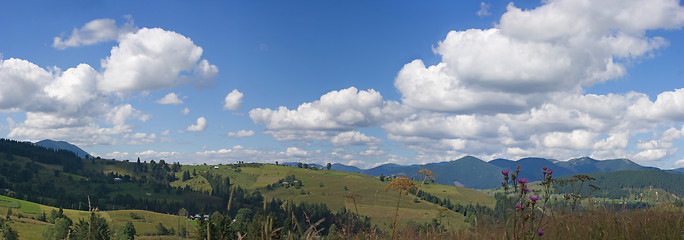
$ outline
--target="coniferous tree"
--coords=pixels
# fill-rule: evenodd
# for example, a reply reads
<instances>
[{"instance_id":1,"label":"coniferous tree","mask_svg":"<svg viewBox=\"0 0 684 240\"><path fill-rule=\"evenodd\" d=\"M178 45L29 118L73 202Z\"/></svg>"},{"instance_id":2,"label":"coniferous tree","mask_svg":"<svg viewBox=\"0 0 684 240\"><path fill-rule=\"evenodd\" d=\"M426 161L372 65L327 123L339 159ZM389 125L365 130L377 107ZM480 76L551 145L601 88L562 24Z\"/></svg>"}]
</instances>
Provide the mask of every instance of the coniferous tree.
<instances>
[{"instance_id":1,"label":"coniferous tree","mask_svg":"<svg viewBox=\"0 0 684 240\"><path fill-rule=\"evenodd\" d=\"M117 240L132 240L134 239L136 234L136 230L133 224L129 221L124 225L120 227L117 231Z\"/></svg>"},{"instance_id":2,"label":"coniferous tree","mask_svg":"<svg viewBox=\"0 0 684 240\"><path fill-rule=\"evenodd\" d=\"M110 232L109 227L105 219L99 216L92 212L88 220L81 219L74 227L74 230L71 235L71 239L82 240L110 240Z\"/></svg>"},{"instance_id":3,"label":"coniferous tree","mask_svg":"<svg viewBox=\"0 0 684 240\"><path fill-rule=\"evenodd\" d=\"M10 227L8 223L4 223L3 225L2 223L2 227L0 230L0 235L1 235L3 240L18 240L19 238L19 237L16 231L15 231Z\"/></svg>"}]
</instances>

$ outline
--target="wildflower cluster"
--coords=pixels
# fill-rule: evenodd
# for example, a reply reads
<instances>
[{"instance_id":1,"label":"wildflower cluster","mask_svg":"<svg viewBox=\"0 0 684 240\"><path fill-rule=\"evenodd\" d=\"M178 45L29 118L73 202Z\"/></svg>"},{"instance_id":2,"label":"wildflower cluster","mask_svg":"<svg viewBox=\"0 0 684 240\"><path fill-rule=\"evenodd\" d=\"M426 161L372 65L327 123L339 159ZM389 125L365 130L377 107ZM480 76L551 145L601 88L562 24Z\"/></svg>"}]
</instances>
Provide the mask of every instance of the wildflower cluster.
<instances>
[{"instance_id":1,"label":"wildflower cluster","mask_svg":"<svg viewBox=\"0 0 684 240\"><path fill-rule=\"evenodd\" d=\"M514 207L503 212L507 227L506 234L508 239L530 239L541 238L545 231L543 227L549 222L543 218L547 213L546 206L551 194L551 189L553 181L553 170L544 166L542 170L544 180L541 182L542 190L531 190L530 181L526 178L520 177L520 166L518 165L514 173L512 173L507 168L501 172L504 179L502 186L504 190L506 205Z\"/></svg>"}]
</instances>

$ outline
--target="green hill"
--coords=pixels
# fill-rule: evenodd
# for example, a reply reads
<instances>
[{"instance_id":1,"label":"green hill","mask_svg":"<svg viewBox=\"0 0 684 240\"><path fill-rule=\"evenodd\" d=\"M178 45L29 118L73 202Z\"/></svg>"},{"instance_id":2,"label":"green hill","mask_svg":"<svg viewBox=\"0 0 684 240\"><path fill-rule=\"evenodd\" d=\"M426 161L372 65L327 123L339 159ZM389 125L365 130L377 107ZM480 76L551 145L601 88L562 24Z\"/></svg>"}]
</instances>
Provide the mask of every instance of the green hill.
<instances>
[{"instance_id":1,"label":"green hill","mask_svg":"<svg viewBox=\"0 0 684 240\"><path fill-rule=\"evenodd\" d=\"M587 182L601 189L595 190L588 186L584 186L581 193L586 196L604 197L614 199L646 200L650 203L654 204L658 202L671 202L684 196L684 175L655 169L648 170L630 170L607 172L602 172L588 173L587 175L596 179ZM567 192L573 192L571 185L557 186L558 192L562 193ZM562 177L559 179L569 179L569 177ZM575 190L579 187L575 185Z\"/></svg>"},{"instance_id":2,"label":"green hill","mask_svg":"<svg viewBox=\"0 0 684 240\"><path fill-rule=\"evenodd\" d=\"M132 222L137 232L138 239L156 239L165 238L165 236L154 236L156 232L156 228L160 223L164 226L168 228L178 229L179 224L184 225L183 227L188 230L188 237L193 238L196 234L194 228L196 224L194 220L189 220L184 217L141 210L116 210L114 211L100 211L96 213L105 219L109 225L114 231L128 222ZM18 232L20 239L32 240L44 239L42 234L45 229L53 225L44 221L37 220L44 213L48 214L56 208L0 195L0 210L4 218L8 208L11 208L13 213L10 218L9 224L11 228ZM73 221L77 223L79 219L86 219L89 214L87 211L64 209L64 214Z\"/></svg>"},{"instance_id":3,"label":"green hill","mask_svg":"<svg viewBox=\"0 0 684 240\"><path fill-rule=\"evenodd\" d=\"M383 190L390 180L383 182L376 178L364 174L336 171L306 169L289 166L265 164L240 164L238 165L199 166L183 166L189 170L211 176L229 177L231 183L252 190L257 190L266 198L288 200L296 202L319 203L325 203L332 211L344 208L351 210L358 209L359 214L371 217L379 226L388 226L392 219L393 210L396 205L396 193ZM435 184L427 184L422 190L426 192L462 205L477 204L493 208L495 204L493 197L478 191L465 188ZM428 222L435 218L439 218L439 206L423 201L416 203L407 198L402 201L401 207L407 209L406 219L418 222ZM456 227L462 227L464 222L464 216L451 211L444 216ZM289 176L293 176L301 185L295 186L293 182L289 182L290 187L285 187L282 183L278 184L279 180L284 179ZM207 183L191 185L198 190L211 188L211 184ZM344 197L348 195L355 195L355 200ZM181 185L183 181L175 181L172 185Z\"/></svg>"},{"instance_id":4,"label":"green hill","mask_svg":"<svg viewBox=\"0 0 684 240\"><path fill-rule=\"evenodd\" d=\"M88 200L96 208L107 211L124 210L146 210L164 213L176 213L181 207L189 210L191 214L209 214L216 211L225 212L230 216L236 216L238 210L244 208L251 209L256 212L263 211L265 204L276 199L297 204L303 203L324 204L329 209L336 213L343 208L370 217L373 224L385 230L389 228L396 202L396 192L387 192L383 189L390 181L381 182L378 178L362 174L336 171L318 170L278 165L253 163L210 166L206 165L194 166L167 163L163 160L146 162L115 161L96 158L82 159L67 151L56 151L31 144L1 139L0 144L0 189L8 189L2 194L36 203L68 209L87 209ZM441 205L417 199L413 202L411 196L402 198L400 212L406 212L403 224L410 222L425 224L438 220L454 230L468 225L464 213L453 211L444 211ZM493 197L475 190L429 183L423 188L425 192L452 204L485 206L493 209L495 203ZM290 183L289 188L281 183L288 177L297 180L298 184Z\"/></svg>"}]
</instances>

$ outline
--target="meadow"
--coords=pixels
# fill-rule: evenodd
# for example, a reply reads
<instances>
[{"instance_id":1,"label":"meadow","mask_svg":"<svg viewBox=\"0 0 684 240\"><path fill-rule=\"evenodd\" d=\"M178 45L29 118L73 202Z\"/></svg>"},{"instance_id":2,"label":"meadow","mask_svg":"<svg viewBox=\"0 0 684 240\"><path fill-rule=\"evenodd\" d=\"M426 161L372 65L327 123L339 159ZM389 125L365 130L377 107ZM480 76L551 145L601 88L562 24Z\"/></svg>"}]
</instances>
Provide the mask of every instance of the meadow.
<instances>
[{"instance_id":1,"label":"meadow","mask_svg":"<svg viewBox=\"0 0 684 240\"><path fill-rule=\"evenodd\" d=\"M0 216L5 216L0 225L18 233L19 239L45 239L44 233L56 227L57 223L50 220L59 207L63 207L63 217L73 222L68 231L76 234L79 223L102 219L110 237L120 237L118 232L130 223L139 239L205 239L208 235L215 239L232 239L242 236L248 239L543 239L682 239L684 226L684 210L678 188L665 185L661 188L647 184L623 186L621 191L607 191L604 186L622 186L609 179L622 179L623 183L636 182L631 176L657 180L669 176L656 171L616 172L597 175L600 181L588 175L578 175L556 178L544 170L544 181L529 182L517 171L496 173L505 186L496 189L478 190L433 183L434 174L426 169L413 179L403 176L376 177L358 173L337 171L321 168L258 163L242 163L223 165L182 165L163 161L137 162L96 159L72 160L70 153L45 151L34 146L16 142L6 143L16 155L0 152L0 182L6 189L0 197ZM560 181L583 185L585 189L578 189L559 186ZM608 193L630 193L621 198L609 198ZM50 154L59 154L62 162L54 160ZM45 157L34 156L41 150ZM74 169L65 168L63 164L70 164ZM90 207L98 218L91 217ZM203 216L198 219L188 218L196 215Z\"/></svg>"}]
</instances>

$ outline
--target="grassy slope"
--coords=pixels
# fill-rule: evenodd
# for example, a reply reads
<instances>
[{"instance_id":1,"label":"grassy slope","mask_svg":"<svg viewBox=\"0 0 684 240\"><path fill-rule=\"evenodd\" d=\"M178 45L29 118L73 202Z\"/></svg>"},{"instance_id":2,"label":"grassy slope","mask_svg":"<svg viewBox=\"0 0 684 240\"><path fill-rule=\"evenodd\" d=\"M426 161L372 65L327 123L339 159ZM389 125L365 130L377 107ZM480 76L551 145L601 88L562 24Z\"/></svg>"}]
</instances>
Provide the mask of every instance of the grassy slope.
<instances>
[{"instance_id":1,"label":"grassy slope","mask_svg":"<svg viewBox=\"0 0 684 240\"><path fill-rule=\"evenodd\" d=\"M168 228L178 229L179 219L181 224L185 224L191 236L189 237L194 237L194 231L193 222L177 216L152 212L141 210L117 210L115 211L104 211L96 213L108 220L113 233L121 226L125 224L129 221L133 223L139 236L148 235L155 232L155 226L161 223ZM12 214L10 226L18 232L20 239L25 239L29 240L36 239L42 239L42 233L44 229L51 225L51 224L32 219L37 217L44 211L49 215L50 211L58 209L51 207L37 204L0 195L0 212L4 218L8 208L12 207ZM88 218L88 211L83 211L64 209L64 213L76 223L80 219ZM134 214L139 219L134 219ZM153 239L159 239L156 235ZM22 218L17 217L21 214ZM174 237L171 239L178 239Z\"/></svg>"},{"instance_id":2,"label":"grassy slope","mask_svg":"<svg viewBox=\"0 0 684 240\"><path fill-rule=\"evenodd\" d=\"M277 198L299 202L324 203L334 212L344 207L353 211L357 208L360 214L370 216L378 226L388 228L392 220L398 196L397 192L385 192L384 188L389 182L381 182L377 178L362 174L337 171L303 169L294 167L266 164L262 164L257 167L239 167L239 170L228 166L221 166L217 169L212 166L182 166L182 170L176 174L180 179L184 170L198 173L185 183L179 180L170 185L183 187L187 185L196 190L211 192L211 187L201 174L205 171L230 177L231 183L249 189L261 191L266 199ZM420 223L430 222L434 219L438 219L444 223L450 223L452 228L459 228L465 226L463 215L448 211L441 211L439 206L422 201L414 203L411 196L402 196L400 215L405 211L402 223L413 221ZM83 177L62 172L60 176L54 178L55 185L73 191L89 192L101 185L117 190L108 195L112 196L118 194L130 194L136 198L152 191L146 186L133 183L89 183L81 181ZM474 190L463 188L434 184L426 184L422 190L442 198L449 198L452 202L461 204L476 203L493 207L495 203L492 197ZM101 160L86 161L84 163L84 169L107 173L111 172L135 176L140 174L133 171L135 163L129 162ZM281 188L269 191L265 187L289 175L294 175L304 183L303 189ZM164 199L168 201L181 200L190 198L195 201L203 201L213 197L205 195L189 196L194 194L179 196L173 192L167 193L161 192L152 194L152 199ZM145 222L133 221L139 233L151 232L156 223L154 219L150 225ZM62 166L39 164L46 168L40 171L39 176L46 177ZM87 211L76 215L77 211L67 210L67 215L76 221L87 216ZM49 212L52 208L42 206L39 211L29 210L23 215L34 216L43 211ZM123 219L132 219L117 217L113 222L114 230L124 223ZM357 196L355 207L352 200L343 196L350 194ZM31 160L19 157L14 161L23 164ZM118 211L101 213L112 222L110 214ZM42 231L32 231L39 236ZM73 208L79 208L76 202ZM70 174L72 180L67 179Z\"/></svg>"},{"instance_id":3,"label":"grassy slope","mask_svg":"<svg viewBox=\"0 0 684 240\"><path fill-rule=\"evenodd\" d=\"M294 167L265 164L258 167L240 167L238 171L228 166L219 166L218 170L211 166L184 166L184 170L196 171L200 173L204 171L230 177L232 183L248 189L259 189L266 199L276 198L298 202L325 203L330 209L335 211L344 207L354 212L355 207L352 200L343 196L350 194L356 195L356 207L361 215L366 215L372 218L375 223L382 227L389 227L394 214L398 193L384 191L385 186L390 182L381 182L377 178L362 174L337 171L303 169ZM439 206L422 201L415 203L411 201L411 196L402 196L400 215L407 209L402 222L413 221L420 223L430 222L433 218L440 219L440 214L443 223L448 223L454 228L459 228L465 226L463 215L448 211L441 211ZM492 207L496 203L491 196L471 189L435 184L428 184L423 187L424 191L443 198L449 198L452 202L461 204L476 203ZM294 175L304 183L301 189L279 187L273 190L265 190L266 185L274 183L289 175ZM203 190L208 187L207 183L193 186ZM183 184L179 181L173 184Z\"/></svg>"}]
</instances>

